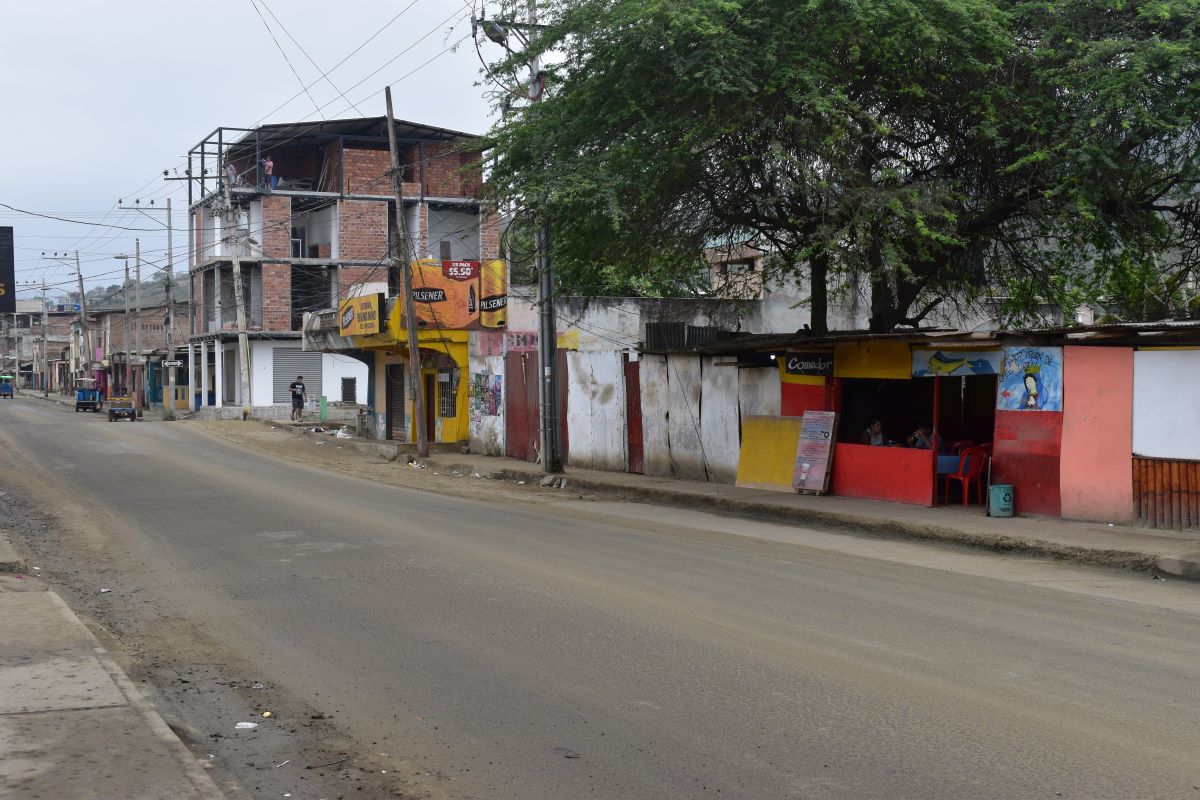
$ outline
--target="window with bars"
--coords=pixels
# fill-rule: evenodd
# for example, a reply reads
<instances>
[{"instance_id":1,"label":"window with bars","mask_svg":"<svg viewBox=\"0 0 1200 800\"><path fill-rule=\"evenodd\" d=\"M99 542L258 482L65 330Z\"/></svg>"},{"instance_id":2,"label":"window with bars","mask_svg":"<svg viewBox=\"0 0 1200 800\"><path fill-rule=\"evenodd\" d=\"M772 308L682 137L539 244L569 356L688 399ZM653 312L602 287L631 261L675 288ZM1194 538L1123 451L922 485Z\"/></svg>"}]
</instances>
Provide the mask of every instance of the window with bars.
<instances>
[{"instance_id":1,"label":"window with bars","mask_svg":"<svg viewBox=\"0 0 1200 800\"><path fill-rule=\"evenodd\" d=\"M438 415L442 418L456 418L456 396L454 376L454 371L444 370L438 372Z\"/></svg>"}]
</instances>

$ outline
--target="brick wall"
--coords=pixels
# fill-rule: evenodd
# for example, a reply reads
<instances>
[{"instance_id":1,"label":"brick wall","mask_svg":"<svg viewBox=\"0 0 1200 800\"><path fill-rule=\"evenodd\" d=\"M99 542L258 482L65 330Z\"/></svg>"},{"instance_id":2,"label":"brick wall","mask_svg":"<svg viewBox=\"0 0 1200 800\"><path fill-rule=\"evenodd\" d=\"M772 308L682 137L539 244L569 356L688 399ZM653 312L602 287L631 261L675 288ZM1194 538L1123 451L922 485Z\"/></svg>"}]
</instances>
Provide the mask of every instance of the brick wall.
<instances>
[{"instance_id":1,"label":"brick wall","mask_svg":"<svg viewBox=\"0 0 1200 800\"><path fill-rule=\"evenodd\" d=\"M263 330L270 332L287 331L291 329L291 264L275 264L263 263L262 268L263 319Z\"/></svg>"},{"instance_id":2,"label":"brick wall","mask_svg":"<svg viewBox=\"0 0 1200 800\"><path fill-rule=\"evenodd\" d=\"M339 256L341 260L375 261L386 257L388 253L387 233L388 227L388 203L366 200L345 200L340 203L338 219L339 225Z\"/></svg>"},{"instance_id":3,"label":"brick wall","mask_svg":"<svg viewBox=\"0 0 1200 800\"><path fill-rule=\"evenodd\" d=\"M481 240L481 257L484 260L500 258L500 248L499 219L494 210L485 207L481 209L481 228L480 232Z\"/></svg>"},{"instance_id":4,"label":"brick wall","mask_svg":"<svg viewBox=\"0 0 1200 800\"><path fill-rule=\"evenodd\" d=\"M369 282L386 282L388 277L386 264L375 267L342 267L338 269L339 299L344 299L358 293L353 291L362 284Z\"/></svg>"},{"instance_id":5,"label":"brick wall","mask_svg":"<svg viewBox=\"0 0 1200 800\"><path fill-rule=\"evenodd\" d=\"M442 197L468 197L477 198L481 196L482 178L481 168L477 164L480 157L478 152L460 151L456 145L448 143L425 143L424 148L424 168L425 194L429 196Z\"/></svg>"},{"instance_id":6,"label":"brick wall","mask_svg":"<svg viewBox=\"0 0 1200 800\"><path fill-rule=\"evenodd\" d=\"M367 150L347 147L344 154L345 188L346 193L387 195L392 193L392 183L388 175L391 165L389 150Z\"/></svg>"},{"instance_id":7,"label":"brick wall","mask_svg":"<svg viewBox=\"0 0 1200 800\"><path fill-rule=\"evenodd\" d=\"M263 217L263 258L291 258L291 198L274 195L264 195L262 199Z\"/></svg>"}]
</instances>

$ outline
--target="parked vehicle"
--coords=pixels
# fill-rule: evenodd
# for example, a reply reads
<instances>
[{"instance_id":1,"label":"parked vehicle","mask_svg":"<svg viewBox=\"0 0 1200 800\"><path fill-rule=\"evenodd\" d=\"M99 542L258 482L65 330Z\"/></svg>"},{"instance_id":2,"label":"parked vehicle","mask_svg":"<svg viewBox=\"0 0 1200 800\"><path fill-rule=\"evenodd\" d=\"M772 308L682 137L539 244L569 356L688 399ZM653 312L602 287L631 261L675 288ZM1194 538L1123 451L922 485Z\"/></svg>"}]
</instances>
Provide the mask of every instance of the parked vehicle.
<instances>
[{"instance_id":1,"label":"parked vehicle","mask_svg":"<svg viewBox=\"0 0 1200 800\"><path fill-rule=\"evenodd\" d=\"M14 378L10 375L0 375L0 398L7 398L12 399L14 396Z\"/></svg>"},{"instance_id":2,"label":"parked vehicle","mask_svg":"<svg viewBox=\"0 0 1200 800\"><path fill-rule=\"evenodd\" d=\"M108 420L111 422L123 418L127 418L131 421L137 421L138 417L136 408L132 397L124 396L117 396L115 397L110 397L108 403Z\"/></svg>"},{"instance_id":3,"label":"parked vehicle","mask_svg":"<svg viewBox=\"0 0 1200 800\"><path fill-rule=\"evenodd\" d=\"M90 378L77 378L75 382L75 412L86 410L98 413L102 406L102 399L95 380Z\"/></svg>"}]
</instances>

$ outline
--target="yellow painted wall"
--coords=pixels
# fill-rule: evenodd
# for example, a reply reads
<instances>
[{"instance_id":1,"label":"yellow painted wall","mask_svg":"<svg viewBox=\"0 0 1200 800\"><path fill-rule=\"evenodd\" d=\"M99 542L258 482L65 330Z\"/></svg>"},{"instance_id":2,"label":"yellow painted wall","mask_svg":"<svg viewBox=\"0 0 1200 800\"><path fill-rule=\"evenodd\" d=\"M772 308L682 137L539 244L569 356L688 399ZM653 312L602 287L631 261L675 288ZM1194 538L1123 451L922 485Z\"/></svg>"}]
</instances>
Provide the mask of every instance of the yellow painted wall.
<instances>
[{"instance_id":1,"label":"yellow painted wall","mask_svg":"<svg viewBox=\"0 0 1200 800\"><path fill-rule=\"evenodd\" d=\"M837 345L835 349L834 376L844 378L912 379L912 364L909 344L901 342L883 342L876 341Z\"/></svg>"},{"instance_id":2,"label":"yellow painted wall","mask_svg":"<svg viewBox=\"0 0 1200 800\"><path fill-rule=\"evenodd\" d=\"M802 422L802 417L748 416L742 419L742 441L736 482L737 486L793 492L792 483Z\"/></svg>"},{"instance_id":3,"label":"yellow painted wall","mask_svg":"<svg viewBox=\"0 0 1200 800\"><path fill-rule=\"evenodd\" d=\"M449 355L458 369L458 382L455 407L456 416L452 418L435 418L435 429L429 432L431 442L451 442L466 441L469 437L468 379L468 347L469 331L432 330L419 330L418 341L422 350L431 350ZM407 368L408 348L392 343L389 350L379 345L372 347L376 352L376 395L378 409L386 408L386 379L385 372L387 364L404 363ZM408 422L408 441L416 441L416 422L411 399L406 404L406 418ZM436 379L437 369L422 369L423 376L420 384L424 392L425 376L432 375ZM356 337L356 342L365 339L374 339L378 337Z\"/></svg>"}]
</instances>

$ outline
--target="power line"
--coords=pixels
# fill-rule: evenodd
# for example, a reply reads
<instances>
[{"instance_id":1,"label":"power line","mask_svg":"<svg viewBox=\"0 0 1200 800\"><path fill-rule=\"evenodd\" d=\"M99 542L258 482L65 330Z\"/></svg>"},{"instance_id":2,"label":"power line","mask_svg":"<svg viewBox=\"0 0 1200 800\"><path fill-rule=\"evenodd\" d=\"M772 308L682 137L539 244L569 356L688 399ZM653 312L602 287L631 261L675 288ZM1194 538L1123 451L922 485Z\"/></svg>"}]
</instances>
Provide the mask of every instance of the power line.
<instances>
[{"instance_id":1,"label":"power line","mask_svg":"<svg viewBox=\"0 0 1200 800\"><path fill-rule=\"evenodd\" d=\"M7 208L14 212L21 214L75 224L107 228L116 228L127 231L138 231L155 232L159 229L137 228L111 225L100 223L77 220L21 209L4 203L0 203L0 207Z\"/></svg>"},{"instance_id":2,"label":"power line","mask_svg":"<svg viewBox=\"0 0 1200 800\"><path fill-rule=\"evenodd\" d=\"M322 78L344 99L351 103L352 107L362 115L361 111L332 81L300 43L295 39L284 24L275 13L267 4L265 0L251 0L262 6L272 18L276 21L287 37L301 52L321 75L313 85Z\"/></svg>"},{"instance_id":3,"label":"power line","mask_svg":"<svg viewBox=\"0 0 1200 800\"><path fill-rule=\"evenodd\" d=\"M256 13L262 22L273 42L302 88L303 92L307 95L317 109L319 115L321 108L316 102L303 80L292 64L289 58L265 19L254 0L249 0Z\"/></svg>"}]
</instances>

